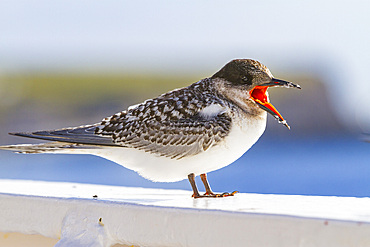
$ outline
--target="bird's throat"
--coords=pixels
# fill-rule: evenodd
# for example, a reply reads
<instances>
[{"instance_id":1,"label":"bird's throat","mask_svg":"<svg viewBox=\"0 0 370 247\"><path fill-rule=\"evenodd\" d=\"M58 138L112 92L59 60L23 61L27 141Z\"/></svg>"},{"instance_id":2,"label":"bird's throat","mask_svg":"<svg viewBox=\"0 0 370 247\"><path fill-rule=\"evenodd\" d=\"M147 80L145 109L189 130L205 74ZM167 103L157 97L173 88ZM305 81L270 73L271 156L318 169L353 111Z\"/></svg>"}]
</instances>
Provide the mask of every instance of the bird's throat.
<instances>
[{"instance_id":1,"label":"bird's throat","mask_svg":"<svg viewBox=\"0 0 370 247\"><path fill-rule=\"evenodd\" d=\"M266 93L268 88L268 86L256 86L248 93L250 94L250 98L258 104L262 109L267 110L268 108L268 112L274 116L279 118L279 121L284 121L284 119L282 116L272 104L268 101L268 97Z\"/></svg>"}]
</instances>

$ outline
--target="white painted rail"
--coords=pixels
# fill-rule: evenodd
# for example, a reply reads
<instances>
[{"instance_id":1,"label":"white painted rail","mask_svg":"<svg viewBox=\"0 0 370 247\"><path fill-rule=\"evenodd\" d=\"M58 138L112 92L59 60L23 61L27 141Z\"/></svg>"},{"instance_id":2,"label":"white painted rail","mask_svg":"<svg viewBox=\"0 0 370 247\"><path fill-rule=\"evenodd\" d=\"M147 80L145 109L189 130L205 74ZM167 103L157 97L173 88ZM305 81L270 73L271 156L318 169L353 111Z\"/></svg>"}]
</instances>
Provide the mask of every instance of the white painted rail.
<instances>
[{"instance_id":1,"label":"white painted rail","mask_svg":"<svg viewBox=\"0 0 370 247\"><path fill-rule=\"evenodd\" d=\"M336 246L370 246L370 198L351 198L278 195L242 194L227 198L192 199L190 191L148 189L81 184L10 180L0 180L0 230L3 234L0 240L0 246L6 246L8 234L35 234L54 239L57 247L74 246L148 246L152 247L181 246L264 246Z\"/></svg>"}]
</instances>

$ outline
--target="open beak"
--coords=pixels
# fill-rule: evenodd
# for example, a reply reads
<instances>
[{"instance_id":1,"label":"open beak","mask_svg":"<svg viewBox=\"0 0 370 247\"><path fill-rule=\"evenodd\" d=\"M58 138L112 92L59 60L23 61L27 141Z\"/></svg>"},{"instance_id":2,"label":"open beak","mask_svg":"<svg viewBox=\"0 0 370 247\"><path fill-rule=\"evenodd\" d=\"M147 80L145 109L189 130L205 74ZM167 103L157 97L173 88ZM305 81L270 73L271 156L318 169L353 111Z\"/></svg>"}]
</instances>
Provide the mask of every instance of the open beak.
<instances>
[{"instance_id":1,"label":"open beak","mask_svg":"<svg viewBox=\"0 0 370 247\"><path fill-rule=\"evenodd\" d=\"M273 78L270 82L262 84L258 86L256 86L249 92L250 94L250 98L262 109L268 112L269 113L274 117L281 123L287 127L289 129L291 128L290 127L279 112L276 109L268 100L268 98L266 94L268 88L274 86L280 86L288 88L296 88L301 89L301 87L300 86L287 81L285 81L278 79Z\"/></svg>"}]
</instances>

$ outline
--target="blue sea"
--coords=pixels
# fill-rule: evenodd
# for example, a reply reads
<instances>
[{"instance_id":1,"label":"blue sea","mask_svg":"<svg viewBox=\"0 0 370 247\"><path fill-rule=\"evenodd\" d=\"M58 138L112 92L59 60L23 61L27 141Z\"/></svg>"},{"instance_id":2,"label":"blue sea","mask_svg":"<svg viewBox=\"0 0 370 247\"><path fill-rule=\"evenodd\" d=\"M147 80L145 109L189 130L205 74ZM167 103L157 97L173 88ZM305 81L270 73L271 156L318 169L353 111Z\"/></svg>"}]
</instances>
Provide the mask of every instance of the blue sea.
<instances>
[{"instance_id":1,"label":"blue sea","mask_svg":"<svg viewBox=\"0 0 370 247\"><path fill-rule=\"evenodd\" d=\"M370 143L363 142L355 137L347 136L343 137L288 138L274 138L270 136L263 136L254 146L237 161L225 168L209 173L208 178L213 190L219 192L236 190L248 193L285 194L339 196L370 197ZM191 190L187 180L174 183L155 183L144 179L134 172L105 159L89 155L70 155L36 154L32 155L16 154L6 151L0 151L0 179L18 179L85 183L136 187L182 189ZM202 191L203 187L199 179L197 179L198 187Z\"/></svg>"}]
</instances>

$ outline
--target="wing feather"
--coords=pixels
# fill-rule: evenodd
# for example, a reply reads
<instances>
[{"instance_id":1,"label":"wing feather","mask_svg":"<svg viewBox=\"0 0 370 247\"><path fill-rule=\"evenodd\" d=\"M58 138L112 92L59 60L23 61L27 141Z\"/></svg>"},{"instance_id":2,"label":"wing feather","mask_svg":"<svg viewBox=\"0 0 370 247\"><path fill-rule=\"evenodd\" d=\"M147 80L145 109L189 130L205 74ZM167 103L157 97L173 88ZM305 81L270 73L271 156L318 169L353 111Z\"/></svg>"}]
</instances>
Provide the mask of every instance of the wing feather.
<instances>
[{"instance_id":1,"label":"wing feather","mask_svg":"<svg viewBox=\"0 0 370 247\"><path fill-rule=\"evenodd\" d=\"M188 87L170 92L162 95L157 98L148 100L143 103L129 108L128 111L124 111L116 114L103 120L100 126L96 127L96 134L111 136L115 144L125 147L134 148L166 157L177 159L195 155L206 151L211 147L222 141L225 136L227 136L231 128L231 118L226 110L225 101L223 101L215 95L208 79L204 79Z\"/></svg>"}]
</instances>

